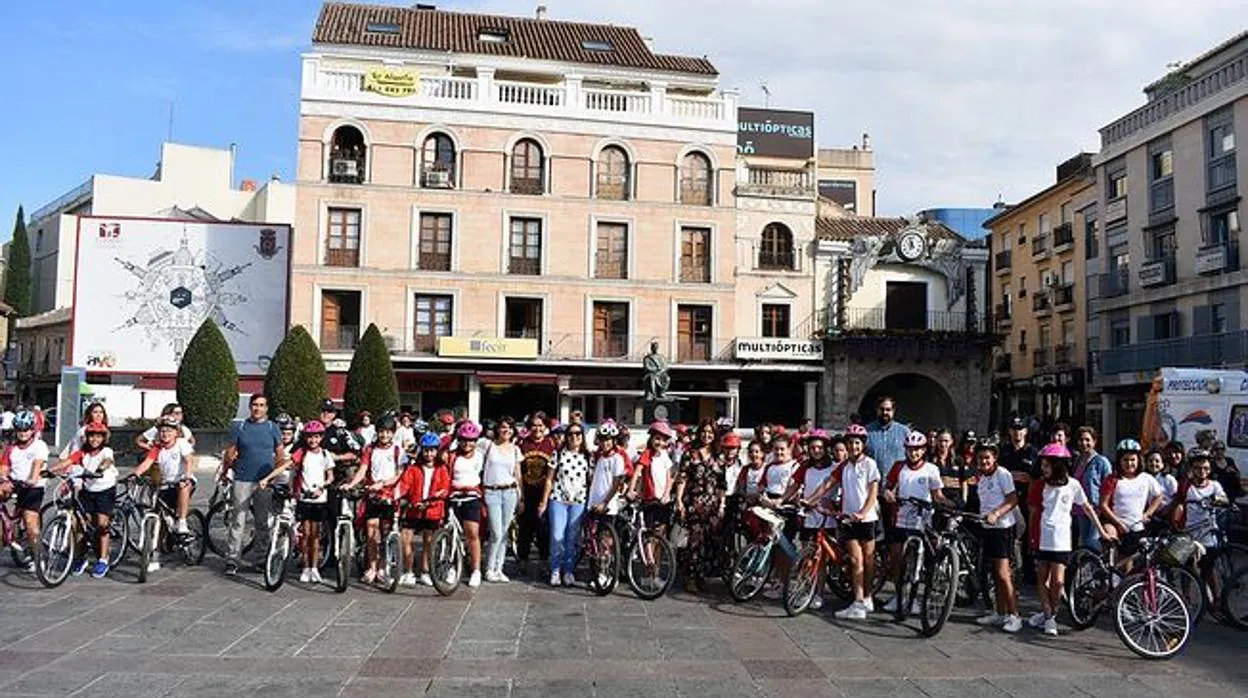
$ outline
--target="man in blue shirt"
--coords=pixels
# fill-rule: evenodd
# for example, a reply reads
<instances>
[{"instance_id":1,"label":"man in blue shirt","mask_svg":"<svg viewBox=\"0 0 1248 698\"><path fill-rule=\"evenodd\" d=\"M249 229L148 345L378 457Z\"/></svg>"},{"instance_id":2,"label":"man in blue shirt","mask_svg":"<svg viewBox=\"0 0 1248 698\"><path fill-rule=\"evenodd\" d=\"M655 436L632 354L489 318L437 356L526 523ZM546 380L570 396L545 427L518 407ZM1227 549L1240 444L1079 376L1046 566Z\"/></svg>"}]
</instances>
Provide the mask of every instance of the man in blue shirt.
<instances>
[{"instance_id":1,"label":"man in blue shirt","mask_svg":"<svg viewBox=\"0 0 1248 698\"><path fill-rule=\"evenodd\" d=\"M883 396L877 400L877 419L866 426L867 432L867 452L876 462L880 470L882 479L886 477L893 464L905 458L905 439L910 431L909 426L894 421L895 409L893 397Z\"/></svg>"},{"instance_id":2,"label":"man in blue shirt","mask_svg":"<svg viewBox=\"0 0 1248 698\"><path fill-rule=\"evenodd\" d=\"M233 484L231 492L231 511L228 520L227 545L228 549L226 573L230 575L236 574L241 563L242 540L246 513L250 508L256 532L254 539L258 542L267 539L268 531L270 497L263 493L257 483L272 471L279 460L284 458L279 427L268 419L268 399L264 394L256 393L250 397L250 414L247 419L232 425L229 443L226 450L223 477L229 472L233 471Z\"/></svg>"}]
</instances>

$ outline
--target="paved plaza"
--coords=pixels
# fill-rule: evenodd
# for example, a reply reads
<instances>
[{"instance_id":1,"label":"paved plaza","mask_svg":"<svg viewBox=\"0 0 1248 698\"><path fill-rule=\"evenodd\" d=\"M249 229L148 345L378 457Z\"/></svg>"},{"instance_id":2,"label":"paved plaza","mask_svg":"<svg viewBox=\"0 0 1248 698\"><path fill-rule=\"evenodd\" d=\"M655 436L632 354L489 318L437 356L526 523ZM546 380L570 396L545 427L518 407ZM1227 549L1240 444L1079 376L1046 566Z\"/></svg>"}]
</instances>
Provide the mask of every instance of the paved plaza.
<instances>
[{"instance_id":1,"label":"paved plaza","mask_svg":"<svg viewBox=\"0 0 1248 698\"><path fill-rule=\"evenodd\" d=\"M202 567L187 569L173 562L140 586L129 562L107 579L72 578L58 590L44 590L30 574L0 566L0 696L51 695L106 696L388 696L522 697L771 696L1219 696L1248 695L1248 635L1207 622L1201 625L1184 655L1170 662L1146 662L1131 655L1107 626L1050 640L1031 630L1012 637L977 627L968 615L957 615L937 640L921 640L913 629L879 619L855 624L833 620L826 610L791 620L773 600L738 606L723 596L707 599L678 594L651 603L638 600L626 589L601 599L582 588L558 589L518 581L440 597L431 588L401 589L393 596L355 584L345 594L289 583L275 594L264 592L255 573L227 579L211 554Z\"/></svg>"}]
</instances>

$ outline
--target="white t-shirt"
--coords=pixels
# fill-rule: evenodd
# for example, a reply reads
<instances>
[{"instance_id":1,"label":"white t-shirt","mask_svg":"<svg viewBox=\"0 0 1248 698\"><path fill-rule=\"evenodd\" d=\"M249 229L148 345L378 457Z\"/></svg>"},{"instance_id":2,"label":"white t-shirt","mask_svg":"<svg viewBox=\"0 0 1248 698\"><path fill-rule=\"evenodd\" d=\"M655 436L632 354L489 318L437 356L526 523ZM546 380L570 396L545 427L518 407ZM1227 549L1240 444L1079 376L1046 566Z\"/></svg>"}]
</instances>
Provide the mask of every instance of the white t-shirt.
<instances>
[{"instance_id":1,"label":"white t-shirt","mask_svg":"<svg viewBox=\"0 0 1248 698\"><path fill-rule=\"evenodd\" d=\"M383 447L379 445L369 448L368 455L370 480L374 483L384 482L392 479L397 476L399 468L406 464L408 460L407 455L396 443L389 446Z\"/></svg>"},{"instance_id":2,"label":"white t-shirt","mask_svg":"<svg viewBox=\"0 0 1248 698\"><path fill-rule=\"evenodd\" d=\"M415 431L413 427L406 427L401 425L396 428L394 436L394 442L406 449L410 445L415 444Z\"/></svg>"},{"instance_id":3,"label":"white t-shirt","mask_svg":"<svg viewBox=\"0 0 1248 698\"><path fill-rule=\"evenodd\" d=\"M616 489L616 479L626 475L626 468L623 458L616 452L605 456L601 455L596 456L588 497L587 508L598 506L610 500L606 513L613 515L617 513L619 508L619 498L614 496Z\"/></svg>"},{"instance_id":4,"label":"white t-shirt","mask_svg":"<svg viewBox=\"0 0 1248 698\"><path fill-rule=\"evenodd\" d=\"M154 460L160 471L162 486L167 487L174 486L183 476L183 459L193 454L193 448L185 439L177 439L172 447L167 448L157 445L149 450L148 456Z\"/></svg>"},{"instance_id":5,"label":"white t-shirt","mask_svg":"<svg viewBox=\"0 0 1248 698\"><path fill-rule=\"evenodd\" d=\"M1211 518L1210 513L1201 505L1199 501L1212 497L1224 500L1228 499L1224 489L1219 482L1211 480L1201 487L1189 485L1185 499L1185 509L1186 531L1193 531L1205 525ZM1216 539L1213 527L1199 535L1196 540L1203 545L1211 546L1216 544Z\"/></svg>"},{"instance_id":6,"label":"white t-shirt","mask_svg":"<svg viewBox=\"0 0 1248 698\"><path fill-rule=\"evenodd\" d=\"M822 468L806 467L801 468L796 472L801 473L801 495L803 499L810 497L826 480L835 470L834 466L830 464ZM816 511L812 511L803 518L803 527L809 529L826 528L835 526L835 517Z\"/></svg>"},{"instance_id":7,"label":"white t-shirt","mask_svg":"<svg viewBox=\"0 0 1248 698\"><path fill-rule=\"evenodd\" d=\"M422 494L421 501L426 501L429 499L436 466L430 465L422 465Z\"/></svg>"},{"instance_id":8,"label":"white t-shirt","mask_svg":"<svg viewBox=\"0 0 1248 698\"><path fill-rule=\"evenodd\" d=\"M6 409L3 413L0 413L0 429L7 431L12 430L15 413Z\"/></svg>"},{"instance_id":9,"label":"white t-shirt","mask_svg":"<svg viewBox=\"0 0 1248 698\"><path fill-rule=\"evenodd\" d=\"M1178 482L1174 475L1167 473L1160 473L1153 476L1161 487L1163 492L1163 506L1169 506L1174 499L1178 490Z\"/></svg>"},{"instance_id":10,"label":"white t-shirt","mask_svg":"<svg viewBox=\"0 0 1248 698\"><path fill-rule=\"evenodd\" d=\"M95 475L100 474L99 478L83 480L85 490L89 492L101 492L106 491L115 486L117 481L117 470L114 464L114 453L110 447L105 446L94 454L80 453L80 463L69 470L72 475L80 475L84 473Z\"/></svg>"},{"instance_id":11,"label":"white t-shirt","mask_svg":"<svg viewBox=\"0 0 1248 698\"><path fill-rule=\"evenodd\" d=\"M307 451L302 451L296 454L296 461L300 467L301 491L300 496L301 501L311 503L326 503L328 499L326 490L327 472L332 470L334 466L332 456L322 449L317 452ZM305 493L316 488L320 490L316 496L309 497Z\"/></svg>"},{"instance_id":12,"label":"white t-shirt","mask_svg":"<svg viewBox=\"0 0 1248 698\"><path fill-rule=\"evenodd\" d=\"M483 458L481 450L476 450L471 456L455 455L453 461L453 465L451 470L453 490L474 490L482 485L481 475L483 466ZM461 492L460 495L469 494L466 492Z\"/></svg>"},{"instance_id":13,"label":"white t-shirt","mask_svg":"<svg viewBox=\"0 0 1248 698\"><path fill-rule=\"evenodd\" d=\"M1072 520L1072 512L1075 507L1082 507L1089 502L1081 486L1074 478L1069 478L1066 484L1059 487L1045 484L1042 496L1043 505L1040 520L1040 550L1052 552L1070 552L1072 548L1071 534Z\"/></svg>"},{"instance_id":14,"label":"white t-shirt","mask_svg":"<svg viewBox=\"0 0 1248 698\"><path fill-rule=\"evenodd\" d=\"M1119 477L1112 495L1112 511L1127 527L1128 531L1136 532L1144 530L1143 516L1150 500L1164 494L1162 488L1150 474L1140 473L1131 478Z\"/></svg>"},{"instance_id":15,"label":"white t-shirt","mask_svg":"<svg viewBox=\"0 0 1248 698\"><path fill-rule=\"evenodd\" d=\"M925 462L919 468L911 468L908 464L901 467L898 472L896 496L901 505L898 510L897 527L911 529L922 529L925 522L930 520L931 514L930 510L923 510L913 504L901 500L912 498L928 502L932 501L931 490L943 488L939 467L929 462Z\"/></svg>"},{"instance_id":16,"label":"white t-shirt","mask_svg":"<svg viewBox=\"0 0 1248 698\"><path fill-rule=\"evenodd\" d=\"M655 498L662 503L667 503L670 499L670 492L665 498L673 467L673 463L669 455L665 451L651 455L648 471ZM643 477L647 476L643 472ZM646 491L642 487L642 492Z\"/></svg>"},{"instance_id":17,"label":"white t-shirt","mask_svg":"<svg viewBox=\"0 0 1248 698\"><path fill-rule=\"evenodd\" d=\"M749 495L758 495L761 491L761 482L763 474L766 469L766 465L760 468L744 467L737 480L728 482L734 494L746 496Z\"/></svg>"},{"instance_id":18,"label":"white t-shirt","mask_svg":"<svg viewBox=\"0 0 1248 698\"><path fill-rule=\"evenodd\" d=\"M361 443L365 445L370 445L375 441L376 435L376 428L373 424L368 426L362 426L358 428L357 436Z\"/></svg>"},{"instance_id":19,"label":"white t-shirt","mask_svg":"<svg viewBox=\"0 0 1248 698\"><path fill-rule=\"evenodd\" d=\"M854 514L861 510L866 503L869 495L869 488L872 483L878 483L881 479L878 466L872 457L863 456L857 463L851 460L845 463L841 470L842 510L845 514ZM866 522L878 521L879 517L878 501L876 506L866 514L862 520Z\"/></svg>"},{"instance_id":20,"label":"white t-shirt","mask_svg":"<svg viewBox=\"0 0 1248 698\"><path fill-rule=\"evenodd\" d=\"M784 495L788 488L797 464L793 459L785 463L775 462L766 467L763 487L766 493L773 497L780 497Z\"/></svg>"},{"instance_id":21,"label":"white t-shirt","mask_svg":"<svg viewBox=\"0 0 1248 698\"><path fill-rule=\"evenodd\" d=\"M980 503L980 514L985 515L1003 505L1009 495L1016 492L1012 474L1005 468L998 465L991 475L980 474L978 479L977 490ZM1019 510L1015 507L1008 513L997 520L996 524L989 524L983 521L983 527L990 528L1005 529L1015 525Z\"/></svg>"},{"instance_id":22,"label":"white t-shirt","mask_svg":"<svg viewBox=\"0 0 1248 698\"><path fill-rule=\"evenodd\" d=\"M153 426L142 432L142 438L148 443L154 445L156 442L158 434L158 426ZM181 425L179 438L184 439L188 441L192 440L193 436L191 431L186 425Z\"/></svg>"},{"instance_id":23,"label":"white t-shirt","mask_svg":"<svg viewBox=\"0 0 1248 698\"><path fill-rule=\"evenodd\" d=\"M8 460L10 468L10 480L26 483L32 475L33 464L37 461L42 461L46 464L49 454L49 449L46 443L37 437L24 447L13 444L8 451ZM35 482L34 487L45 487L46 479L40 478Z\"/></svg>"},{"instance_id":24,"label":"white t-shirt","mask_svg":"<svg viewBox=\"0 0 1248 698\"><path fill-rule=\"evenodd\" d=\"M519 447L513 443L502 445L490 443L485 448L483 481L486 486L493 487L507 486L516 484L515 467L520 455Z\"/></svg>"}]
</instances>

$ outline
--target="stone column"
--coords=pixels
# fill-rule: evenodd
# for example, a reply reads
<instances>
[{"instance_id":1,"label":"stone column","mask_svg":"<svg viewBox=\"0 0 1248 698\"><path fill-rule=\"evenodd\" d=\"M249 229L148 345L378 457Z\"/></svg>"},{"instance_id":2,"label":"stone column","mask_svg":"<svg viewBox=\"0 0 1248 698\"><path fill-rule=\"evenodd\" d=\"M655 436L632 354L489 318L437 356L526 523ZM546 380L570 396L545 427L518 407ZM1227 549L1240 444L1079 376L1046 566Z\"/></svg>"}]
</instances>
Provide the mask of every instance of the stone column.
<instances>
[{"instance_id":1,"label":"stone column","mask_svg":"<svg viewBox=\"0 0 1248 698\"><path fill-rule=\"evenodd\" d=\"M1116 444L1119 438L1118 434L1116 433L1117 415L1115 395L1104 391L1101 395L1102 417L1101 431L1102 437L1102 445L1104 450L1108 450L1108 444Z\"/></svg>"},{"instance_id":2,"label":"stone column","mask_svg":"<svg viewBox=\"0 0 1248 698\"><path fill-rule=\"evenodd\" d=\"M740 425L740 391L741 379L725 379L726 388L730 395L729 400L729 412L728 416L732 419L733 424Z\"/></svg>"},{"instance_id":3,"label":"stone column","mask_svg":"<svg viewBox=\"0 0 1248 698\"><path fill-rule=\"evenodd\" d=\"M467 377L468 401L468 418L479 422L481 418L481 385L480 380L476 374L469 374Z\"/></svg>"},{"instance_id":4,"label":"stone column","mask_svg":"<svg viewBox=\"0 0 1248 698\"><path fill-rule=\"evenodd\" d=\"M806 381L804 385L804 411L803 416L814 419L816 424L823 424L819 418L817 400L817 395L818 381Z\"/></svg>"},{"instance_id":5,"label":"stone column","mask_svg":"<svg viewBox=\"0 0 1248 698\"><path fill-rule=\"evenodd\" d=\"M561 424L566 424L570 421L571 401L571 396L566 393L570 388L570 376L566 375L558 375L557 379L559 422Z\"/></svg>"}]
</instances>

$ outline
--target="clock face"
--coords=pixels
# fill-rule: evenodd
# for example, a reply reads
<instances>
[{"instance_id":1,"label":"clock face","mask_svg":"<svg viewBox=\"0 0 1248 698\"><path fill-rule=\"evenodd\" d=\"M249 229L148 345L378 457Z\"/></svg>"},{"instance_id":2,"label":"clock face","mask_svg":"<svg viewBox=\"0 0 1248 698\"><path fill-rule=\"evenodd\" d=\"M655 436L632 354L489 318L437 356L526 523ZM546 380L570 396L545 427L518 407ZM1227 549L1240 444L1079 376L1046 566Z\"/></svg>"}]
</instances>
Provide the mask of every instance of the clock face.
<instances>
[{"instance_id":1,"label":"clock face","mask_svg":"<svg viewBox=\"0 0 1248 698\"><path fill-rule=\"evenodd\" d=\"M898 256L907 261L912 261L917 259L922 256L925 251L926 244L924 239L919 233L911 232L902 236L898 243Z\"/></svg>"}]
</instances>

